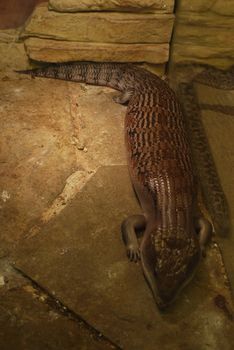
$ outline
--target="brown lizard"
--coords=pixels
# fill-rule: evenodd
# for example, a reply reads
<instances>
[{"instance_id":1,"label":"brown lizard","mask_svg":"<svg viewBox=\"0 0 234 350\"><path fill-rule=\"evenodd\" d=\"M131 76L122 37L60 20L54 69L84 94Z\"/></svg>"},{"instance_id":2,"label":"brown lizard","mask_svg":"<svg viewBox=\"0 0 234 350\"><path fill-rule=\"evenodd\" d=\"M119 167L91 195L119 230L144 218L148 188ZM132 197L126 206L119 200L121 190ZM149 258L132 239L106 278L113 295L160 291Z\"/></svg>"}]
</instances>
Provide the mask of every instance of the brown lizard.
<instances>
[{"instance_id":1,"label":"brown lizard","mask_svg":"<svg viewBox=\"0 0 234 350\"><path fill-rule=\"evenodd\" d=\"M158 307L162 309L169 305L175 298L180 290L190 281L199 262L202 250L211 230L211 225L201 216L197 216L196 201L196 187L191 158L190 150L180 106L174 92L167 83L155 75L147 71L128 64L113 63L69 62L19 72L41 77L53 78L90 84L108 86L122 92L121 95L114 97L115 101L122 104L128 104L125 122L125 135L129 169L132 183L143 210L143 215L134 215L126 219L122 224L122 232L128 256L131 261L141 260L144 275L152 291ZM140 244L136 234L140 230L144 232Z\"/></svg>"}]
</instances>

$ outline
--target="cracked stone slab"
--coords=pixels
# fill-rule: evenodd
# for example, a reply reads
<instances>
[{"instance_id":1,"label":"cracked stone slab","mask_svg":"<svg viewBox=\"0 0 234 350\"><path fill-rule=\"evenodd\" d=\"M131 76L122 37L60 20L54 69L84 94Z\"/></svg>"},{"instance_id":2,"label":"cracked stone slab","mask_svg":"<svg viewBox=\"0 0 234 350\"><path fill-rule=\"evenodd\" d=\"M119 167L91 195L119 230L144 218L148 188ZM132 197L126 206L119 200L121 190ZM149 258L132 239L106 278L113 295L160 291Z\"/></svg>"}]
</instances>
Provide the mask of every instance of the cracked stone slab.
<instances>
[{"instance_id":1,"label":"cracked stone slab","mask_svg":"<svg viewBox=\"0 0 234 350\"><path fill-rule=\"evenodd\" d=\"M2 225L2 245L4 241L12 247L23 233L29 223L40 215L44 208L48 206L62 189L66 180L73 171L77 170L77 162L75 149L71 142L70 137L73 131L69 114L69 104L66 98L67 83L57 84L53 81L37 81L37 83L30 79L17 79L15 74L15 80L0 81L1 94L0 99L1 123L1 163L0 172L1 176L0 187L0 213ZM59 168L59 172L55 170Z\"/></svg>"},{"instance_id":2,"label":"cracked stone slab","mask_svg":"<svg viewBox=\"0 0 234 350\"><path fill-rule=\"evenodd\" d=\"M0 263L0 346L1 350L38 350L42 349L61 350L74 350L78 348L81 350L112 350L116 348L106 340L96 334L93 330L88 327L80 320L73 317L66 308L61 308L56 301L45 293L34 286L11 267L7 261L1 258Z\"/></svg>"},{"instance_id":3,"label":"cracked stone slab","mask_svg":"<svg viewBox=\"0 0 234 350\"><path fill-rule=\"evenodd\" d=\"M139 265L128 262L120 235L120 223L128 215L140 212L130 183L127 166L102 166L71 203L55 218L48 223L38 235L23 242L16 252L14 259L16 267L80 316L93 327L122 348L132 350L153 350L157 347L164 350L176 349L221 349L230 350L234 347L233 338L233 313L231 297L228 282L220 253L216 243L211 243L194 279L182 293L177 302L164 313L160 313L156 307L149 289L144 279Z\"/></svg>"},{"instance_id":4,"label":"cracked stone slab","mask_svg":"<svg viewBox=\"0 0 234 350\"><path fill-rule=\"evenodd\" d=\"M89 179L101 165L120 164L126 164L123 131L124 115L127 108L113 102L112 98L115 93L112 89L97 87L89 87L79 84L47 79L33 79L21 76L11 72L13 78L3 79L0 83L1 139L2 147L1 151L0 212L2 223L2 243L11 249L13 244L17 244L19 238L26 234L33 235L39 231L41 222L46 222L58 214L81 189ZM9 72L3 70L4 77ZM9 69L13 70L12 64Z\"/></svg>"}]
</instances>

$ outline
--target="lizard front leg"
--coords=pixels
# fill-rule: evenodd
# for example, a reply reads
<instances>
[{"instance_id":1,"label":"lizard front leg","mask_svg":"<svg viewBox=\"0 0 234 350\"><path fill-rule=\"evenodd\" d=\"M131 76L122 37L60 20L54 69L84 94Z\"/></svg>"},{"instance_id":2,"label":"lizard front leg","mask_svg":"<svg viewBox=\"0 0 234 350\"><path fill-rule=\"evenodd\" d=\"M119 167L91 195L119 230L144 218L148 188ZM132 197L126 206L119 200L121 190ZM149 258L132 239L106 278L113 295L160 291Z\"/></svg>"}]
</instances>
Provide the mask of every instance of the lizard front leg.
<instances>
[{"instance_id":1,"label":"lizard front leg","mask_svg":"<svg viewBox=\"0 0 234 350\"><path fill-rule=\"evenodd\" d=\"M133 215L124 220L121 226L122 236L124 242L126 246L127 254L128 257L130 261L138 262L137 261L141 259L140 258L140 251L137 236L139 236L139 231L141 231L145 229L146 225L146 220L144 215Z\"/></svg>"}]
</instances>

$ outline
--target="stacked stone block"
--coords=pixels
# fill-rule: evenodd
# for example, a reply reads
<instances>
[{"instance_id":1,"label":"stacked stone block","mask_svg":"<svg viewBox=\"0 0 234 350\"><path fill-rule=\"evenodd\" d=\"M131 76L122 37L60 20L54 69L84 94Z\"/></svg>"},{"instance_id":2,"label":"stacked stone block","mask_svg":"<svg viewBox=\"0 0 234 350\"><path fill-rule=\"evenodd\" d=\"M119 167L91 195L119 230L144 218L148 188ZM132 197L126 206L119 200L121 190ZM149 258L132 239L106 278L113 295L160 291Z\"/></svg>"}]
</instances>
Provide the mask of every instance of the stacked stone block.
<instances>
[{"instance_id":1,"label":"stacked stone block","mask_svg":"<svg viewBox=\"0 0 234 350\"><path fill-rule=\"evenodd\" d=\"M54 62L59 62L79 60L94 61L108 61L144 63L164 68L169 56L169 49L174 20L173 8L175 0L110 0L106 1L100 0L50 0L49 3L44 3L38 6L26 24L21 34L24 40L27 53L30 58L37 61Z\"/></svg>"}]
</instances>

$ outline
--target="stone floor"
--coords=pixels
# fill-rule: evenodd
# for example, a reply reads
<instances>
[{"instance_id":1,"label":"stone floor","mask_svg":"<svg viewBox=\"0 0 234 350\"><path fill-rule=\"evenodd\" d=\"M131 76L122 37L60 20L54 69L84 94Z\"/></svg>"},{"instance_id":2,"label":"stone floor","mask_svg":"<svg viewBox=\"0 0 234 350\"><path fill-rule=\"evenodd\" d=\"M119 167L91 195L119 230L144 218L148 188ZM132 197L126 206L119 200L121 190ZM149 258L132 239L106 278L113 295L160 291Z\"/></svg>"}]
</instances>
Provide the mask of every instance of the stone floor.
<instances>
[{"instance_id":1,"label":"stone floor","mask_svg":"<svg viewBox=\"0 0 234 350\"><path fill-rule=\"evenodd\" d=\"M112 102L115 92L107 88L93 87L53 80L33 79L18 75L12 70L25 68L29 65L22 45L9 42L9 37L15 33L9 33L0 45L1 59L0 66L1 154L0 211L2 224L0 254L0 348L5 350L18 349L108 349L151 350L158 348L163 350L178 349L230 349L234 348L232 299L223 260L217 243L213 240L194 280L184 291L178 301L165 313L160 313L155 306L150 292L143 278L139 265L131 264L127 261L119 230L121 221L128 215L140 211L132 190L127 171L123 135L123 122L126 108ZM233 151L233 122L227 117L204 112L204 119L222 182L232 211L234 207L230 173L234 160ZM234 283L233 239L219 240L230 281ZM221 129L223 138L218 137Z\"/></svg>"}]
</instances>

